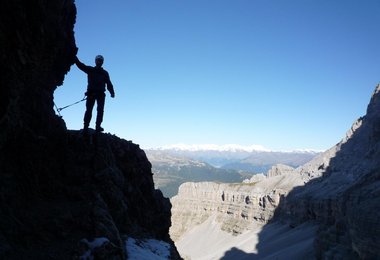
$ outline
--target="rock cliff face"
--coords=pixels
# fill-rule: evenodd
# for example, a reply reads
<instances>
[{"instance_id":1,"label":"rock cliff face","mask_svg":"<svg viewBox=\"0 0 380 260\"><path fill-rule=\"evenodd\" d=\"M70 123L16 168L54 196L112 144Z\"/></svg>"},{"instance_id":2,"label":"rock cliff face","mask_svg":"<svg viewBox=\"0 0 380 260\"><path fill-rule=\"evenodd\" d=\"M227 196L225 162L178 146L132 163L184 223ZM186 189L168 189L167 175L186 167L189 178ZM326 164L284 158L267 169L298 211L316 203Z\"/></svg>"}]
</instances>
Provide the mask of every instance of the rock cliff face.
<instances>
[{"instance_id":1,"label":"rock cliff face","mask_svg":"<svg viewBox=\"0 0 380 260\"><path fill-rule=\"evenodd\" d=\"M210 183L186 183L180 187L178 196L172 199L173 208L171 236L175 240L198 224L203 222L213 214L217 214L217 220L224 230L239 234L251 224L255 223L264 225L261 233L266 234L266 224L284 223L291 227L296 227L308 222L317 223L319 227L314 239L314 254L319 259L380 259L380 239L378 235L380 230L380 91L380 84L372 96L366 115L355 122L344 139L335 146L306 164L296 169L279 165L269 171L266 178L253 179L242 184L233 185ZM258 242L257 249L266 248ZM261 257L259 251L254 257Z\"/></svg>"},{"instance_id":2,"label":"rock cliff face","mask_svg":"<svg viewBox=\"0 0 380 260\"><path fill-rule=\"evenodd\" d=\"M128 254L125 244L127 237L133 237L138 239L151 238L165 241L172 244L168 234L170 223L170 202L162 196L161 192L155 191L152 178L151 166L145 154L137 145L108 134L91 135L87 140L78 132L67 130L63 120L56 116L53 109L53 94L56 87L62 84L65 75L72 64L76 53L73 29L76 13L75 5L72 0L16 0L3 2L0 11L1 20L0 27L0 181L0 259L75 259L87 254L98 259L124 259ZM89 252L91 241L96 238L100 241L107 241L93 252ZM172 248L172 258L180 258L174 247Z\"/></svg>"},{"instance_id":3,"label":"rock cliff face","mask_svg":"<svg viewBox=\"0 0 380 260\"><path fill-rule=\"evenodd\" d=\"M294 168L286 165L280 164L272 167L271 168L267 173L268 178L269 177L272 177L286 174L295 172L294 171Z\"/></svg>"},{"instance_id":4,"label":"rock cliff face","mask_svg":"<svg viewBox=\"0 0 380 260\"><path fill-rule=\"evenodd\" d=\"M304 183L299 176L288 170L292 167L286 167L280 165L272 167L271 171L277 174L269 178L264 178L257 182L230 184L215 183L211 182L195 183L185 183L180 186L178 195L172 198L172 220L173 224L170 232L171 236L175 241L183 234L198 224L202 223L212 215L217 215L216 220L222 224L222 229L231 233L240 234L244 230L252 223L265 224L273 217L274 212L280 201L281 197L285 196L294 186L303 185Z\"/></svg>"}]
</instances>

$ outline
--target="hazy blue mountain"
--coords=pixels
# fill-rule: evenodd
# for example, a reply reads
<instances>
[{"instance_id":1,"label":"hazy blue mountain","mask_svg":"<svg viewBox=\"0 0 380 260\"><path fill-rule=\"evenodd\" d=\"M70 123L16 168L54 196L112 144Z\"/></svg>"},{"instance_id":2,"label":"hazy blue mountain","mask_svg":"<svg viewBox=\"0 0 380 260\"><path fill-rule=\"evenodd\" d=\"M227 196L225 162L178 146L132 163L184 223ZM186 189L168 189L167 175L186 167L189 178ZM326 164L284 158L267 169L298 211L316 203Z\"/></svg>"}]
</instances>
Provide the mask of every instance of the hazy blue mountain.
<instances>
[{"instance_id":1,"label":"hazy blue mountain","mask_svg":"<svg viewBox=\"0 0 380 260\"><path fill-rule=\"evenodd\" d=\"M278 164L284 164L295 168L308 162L318 155L318 152L300 152L296 151L292 152L252 152L250 156L239 161L228 163L222 166L222 168L227 169L243 170L245 171L258 173L259 172L267 172L273 165Z\"/></svg>"}]
</instances>

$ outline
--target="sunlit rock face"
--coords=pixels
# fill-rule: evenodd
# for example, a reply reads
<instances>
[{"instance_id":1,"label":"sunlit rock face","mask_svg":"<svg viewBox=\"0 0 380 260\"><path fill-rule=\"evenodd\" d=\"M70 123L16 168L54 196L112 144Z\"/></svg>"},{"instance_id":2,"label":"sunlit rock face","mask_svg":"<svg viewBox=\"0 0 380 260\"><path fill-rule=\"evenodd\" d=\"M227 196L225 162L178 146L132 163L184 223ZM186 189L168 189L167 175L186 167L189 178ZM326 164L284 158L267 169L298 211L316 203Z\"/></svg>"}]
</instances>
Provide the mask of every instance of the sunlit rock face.
<instances>
[{"instance_id":1,"label":"sunlit rock face","mask_svg":"<svg viewBox=\"0 0 380 260\"><path fill-rule=\"evenodd\" d=\"M186 183L181 185L177 196L173 197L171 200L173 206L172 213L172 226L170 232L171 236L174 240L178 240L185 232L202 223L211 216L217 216L216 219L221 225L223 230L236 234L242 233L252 222L261 225L266 224L273 216L275 210L279 203L281 198L284 196L295 186L303 185L304 183L299 174L295 173L293 168L281 165L277 165L272 167L273 176L265 178L265 177L256 182L251 182L232 184L226 184L209 182L193 183Z\"/></svg>"},{"instance_id":2,"label":"sunlit rock face","mask_svg":"<svg viewBox=\"0 0 380 260\"><path fill-rule=\"evenodd\" d=\"M168 235L170 224L170 202L154 189L150 162L138 145L108 134L91 134L86 139L77 131L67 131L64 121L54 114L53 93L57 86L61 85L75 58L76 50L73 30L76 16L76 9L73 0L16 0L2 2L0 10L0 70L0 189L0 259L76 259L89 253L96 259L124 259L129 255L124 243L129 236L139 239L149 238L168 242L171 246L171 258L180 258ZM98 249L90 251L86 246L96 244L94 241L106 241Z\"/></svg>"}]
</instances>

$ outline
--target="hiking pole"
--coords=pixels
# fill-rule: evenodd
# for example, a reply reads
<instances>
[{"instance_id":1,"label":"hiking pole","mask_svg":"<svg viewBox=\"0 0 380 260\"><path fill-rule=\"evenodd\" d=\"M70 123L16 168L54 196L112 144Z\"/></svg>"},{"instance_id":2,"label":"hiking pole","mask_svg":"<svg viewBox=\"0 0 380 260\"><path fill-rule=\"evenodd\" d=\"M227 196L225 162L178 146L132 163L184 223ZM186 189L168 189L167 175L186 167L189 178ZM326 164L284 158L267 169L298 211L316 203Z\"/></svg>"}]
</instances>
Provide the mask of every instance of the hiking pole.
<instances>
[{"instance_id":1,"label":"hiking pole","mask_svg":"<svg viewBox=\"0 0 380 260\"><path fill-rule=\"evenodd\" d=\"M62 112L62 110L74 105L86 100L87 99L86 95L84 98L80 100L69 105L65 106L61 108L57 108L57 112L60 113L61 110Z\"/></svg>"}]
</instances>

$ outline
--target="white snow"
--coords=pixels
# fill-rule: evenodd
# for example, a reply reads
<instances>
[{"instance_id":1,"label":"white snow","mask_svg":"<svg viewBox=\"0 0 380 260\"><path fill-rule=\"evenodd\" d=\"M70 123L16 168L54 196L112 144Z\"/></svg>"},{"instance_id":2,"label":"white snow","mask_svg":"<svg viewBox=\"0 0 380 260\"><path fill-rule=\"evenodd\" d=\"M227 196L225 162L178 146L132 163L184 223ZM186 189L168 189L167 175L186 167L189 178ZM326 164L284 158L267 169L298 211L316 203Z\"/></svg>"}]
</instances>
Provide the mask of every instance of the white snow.
<instances>
[{"instance_id":1,"label":"white snow","mask_svg":"<svg viewBox=\"0 0 380 260\"><path fill-rule=\"evenodd\" d=\"M170 258L170 244L165 242L153 239L141 240L135 239L130 237L126 242L127 252L129 260L165 260Z\"/></svg>"},{"instance_id":2,"label":"white snow","mask_svg":"<svg viewBox=\"0 0 380 260\"><path fill-rule=\"evenodd\" d=\"M128 259L133 260L165 260L170 259L170 251L171 245L165 242L153 239L146 239L142 240L136 239L130 237L125 243L126 249L128 255ZM79 258L82 260L94 260L93 251L94 249L101 246L105 243L111 242L107 238L103 237L99 237L90 242L86 239L82 239L81 242L87 245L89 249Z\"/></svg>"},{"instance_id":3,"label":"white snow","mask_svg":"<svg viewBox=\"0 0 380 260\"><path fill-rule=\"evenodd\" d=\"M271 224L264 226L256 225L252 224L243 234L235 236L220 229L220 224L215 221L215 217L211 216L208 220L183 235L176 243L177 248L182 257L186 259L207 260L222 259L226 260L241 259L312 259L314 235L316 230L316 226L312 224L305 224L295 228L291 228L281 224Z\"/></svg>"},{"instance_id":4,"label":"white snow","mask_svg":"<svg viewBox=\"0 0 380 260\"><path fill-rule=\"evenodd\" d=\"M269 152L270 150L260 145L255 145L245 146L234 144L219 145L213 144L189 144L191 145L179 143L181 144L168 145L160 147L159 149L164 150L169 150L190 151L222 151L220 152L228 151L232 152L243 151L247 152L260 151L265 151Z\"/></svg>"},{"instance_id":5,"label":"white snow","mask_svg":"<svg viewBox=\"0 0 380 260\"><path fill-rule=\"evenodd\" d=\"M105 243L109 242L109 240L107 238L103 237L98 237L100 238L96 238L92 241L88 241L87 239L82 239L81 242L87 245L89 249L79 258L82 260L93 260L94 258L92 254L92 251L96 248L101 246Z\"/></svg>"},{"instance_id":6,"label":"white snow","mask_svg":"<svg viewBox=\"0 0 380 260\"><path fill-rule=\"evenodd\" d=\"M276 152L292 153L303 153L310 154L311 152L311 154L315 153L313 154L322 153L326 151L327 150L320 150L314 149L308 148L310 149L304 148L306 149L300 149L288 150L278 151Z\"/></svg>"},{"instance_id":7,"label":"white snow","mask_svg":"<svg viewBox=\"0 0 380 260\"><path fill-rule=\"evenodd\" d=\"M206 151L223 152L246 152L250 153L255 152L273 152L294 153L319 153L325 150L307 149L281 150L272 150L265 147L261 145L249 145L247 146L235 144L227 144L223 145L209 144L188 144L178 143L180 144L166 145L156 148L151 148L147 149L166 151L165 150L185 151L194 152Z\"/></svg>"}]
</instances>

